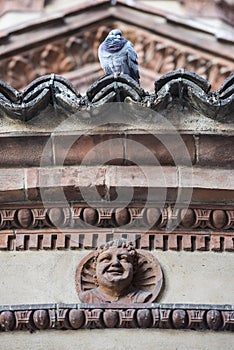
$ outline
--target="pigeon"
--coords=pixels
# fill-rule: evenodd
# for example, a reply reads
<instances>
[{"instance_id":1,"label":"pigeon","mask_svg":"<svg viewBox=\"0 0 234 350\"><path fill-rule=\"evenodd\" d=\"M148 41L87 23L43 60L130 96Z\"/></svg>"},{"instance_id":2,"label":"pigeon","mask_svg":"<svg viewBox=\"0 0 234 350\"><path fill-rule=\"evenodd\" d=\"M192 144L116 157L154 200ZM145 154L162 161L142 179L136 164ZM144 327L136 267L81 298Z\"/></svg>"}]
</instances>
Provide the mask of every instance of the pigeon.
<instances>
[{"instance_id":1,"label":"pigeon","mask_svg":"<svg viewBox=\"0 0 234 350\"><path fill-rule=\"evenodd\" d=\"M139 85L139 80L140 78L138 68L138 60L136 52L132 43L123 37L120 29L115 29L110 31L106 38L100 45L98 49L98 55L100 62L102 68L107 75L113 74L115 76L122 74L127 74L135 80Z\"/></svg>"}]
</instances>

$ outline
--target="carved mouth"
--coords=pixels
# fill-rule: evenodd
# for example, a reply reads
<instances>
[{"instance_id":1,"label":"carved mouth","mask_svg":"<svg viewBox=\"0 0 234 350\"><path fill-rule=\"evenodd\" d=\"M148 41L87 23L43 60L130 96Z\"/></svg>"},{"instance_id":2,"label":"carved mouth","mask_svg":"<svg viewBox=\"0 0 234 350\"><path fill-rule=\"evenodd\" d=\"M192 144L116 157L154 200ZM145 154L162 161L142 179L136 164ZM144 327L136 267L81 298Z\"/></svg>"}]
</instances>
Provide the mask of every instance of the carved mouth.
<instances>
[{"instance_id":1,"label":"carved mouth","mask_svg":"<svg viewBox=\"0 0 234 350\"><path fill-rule=\"evenodd\" d=\"M123 273L122 269L116 269L113 268L109 269L105 272L113 274L116 275L114 274L118 275Z\"/></svg>"}]
</instances>

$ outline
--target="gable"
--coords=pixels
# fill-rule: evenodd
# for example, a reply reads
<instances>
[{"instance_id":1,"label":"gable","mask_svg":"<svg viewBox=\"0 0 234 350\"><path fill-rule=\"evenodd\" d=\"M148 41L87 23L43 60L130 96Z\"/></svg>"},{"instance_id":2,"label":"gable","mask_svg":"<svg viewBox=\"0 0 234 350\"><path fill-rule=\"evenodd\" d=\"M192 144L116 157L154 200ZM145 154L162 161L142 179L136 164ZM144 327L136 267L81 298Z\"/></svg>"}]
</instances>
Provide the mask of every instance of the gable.
<instances>
[{"instance_id":1,"label":"gable","mask_svg":"<svg viewBox=\"0 0 234 350\"><path fill-rule=\"evenodd\" d=\"M150 92L156 78L170 71L182 68L193 71L210 81L213 90L218 89L224 80L230 75L234 68L233 59L233 34L226 29L219 31L213 27L183 18L170 15L166 12L160 11L140 3L136 6L127 6L125 1L118 1L114 7L107 1L99 1L92 5L81 4L75 8L61 11L57 14L43 16L31 23L27 23L17 28L8 29L1 34L0 41L3 45L0 54L0 78L18 89L22 89L33 80L41 75L53 73L62 75L68 79L82 92L86 90L89 85L104 74L98 61L97 52L98 46L112 28L120 28L123 32L125 37L132 41L138 54L142 87Z\"/></svg>"}]
</instances>

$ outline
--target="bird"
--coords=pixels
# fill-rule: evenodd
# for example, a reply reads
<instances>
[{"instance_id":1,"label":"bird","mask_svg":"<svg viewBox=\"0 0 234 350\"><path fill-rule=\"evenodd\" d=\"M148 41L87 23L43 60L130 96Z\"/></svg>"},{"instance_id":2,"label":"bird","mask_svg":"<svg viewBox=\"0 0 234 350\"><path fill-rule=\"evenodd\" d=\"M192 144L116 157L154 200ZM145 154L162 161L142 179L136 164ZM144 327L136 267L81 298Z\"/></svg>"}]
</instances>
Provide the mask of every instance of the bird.
<instances>
[{"instance_id":1,"label":"bird","mask_svg":"<svg viewBox=\"0 0 234 350\"><path fill-rule=\"evenodd\" d=\"M122 74L127 74L135 80L139 84L140 79L138 67L138 59L137 54L132 43L123 37L121 30L117 29L112 29L109 33L104 41L99 45L98 50L98 55L101 66L104 71L107 75L113 74L115 76Z\"/></svg>"}]
</instances>

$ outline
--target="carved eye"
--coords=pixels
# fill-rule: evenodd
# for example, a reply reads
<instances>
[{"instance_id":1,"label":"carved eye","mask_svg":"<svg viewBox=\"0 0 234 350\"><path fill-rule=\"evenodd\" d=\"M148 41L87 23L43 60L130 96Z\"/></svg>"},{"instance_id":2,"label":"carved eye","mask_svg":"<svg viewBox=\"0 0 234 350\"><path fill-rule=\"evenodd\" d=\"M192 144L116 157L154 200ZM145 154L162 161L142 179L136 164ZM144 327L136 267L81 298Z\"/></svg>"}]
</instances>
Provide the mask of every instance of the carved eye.
<instances>
[{"instance_id":1,"label":"carved eye","mask_svg":"<svg viewBox=\"0 0 234 350\"><path fill-rule=\"evenodd\" d=\"M99 259L99 262L109 262L111 260L111 256L109 255L105 255Z\"/></svg>"},{"instance_id":2,"label":"carved eye","mask_svg":"<svg viewBox=\"0 0 234 350\"><path fill-rule=\"evenodd\" d=\"M122 255L118 258L121 260L128 261L129 259L130 258L126 255Z\"/></svg>"}]
</instances>

